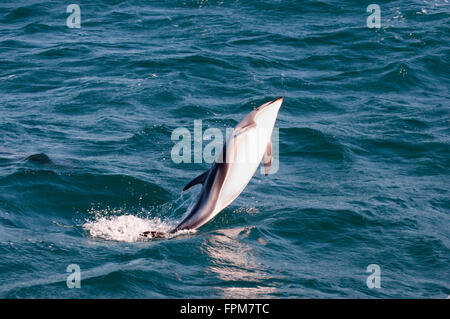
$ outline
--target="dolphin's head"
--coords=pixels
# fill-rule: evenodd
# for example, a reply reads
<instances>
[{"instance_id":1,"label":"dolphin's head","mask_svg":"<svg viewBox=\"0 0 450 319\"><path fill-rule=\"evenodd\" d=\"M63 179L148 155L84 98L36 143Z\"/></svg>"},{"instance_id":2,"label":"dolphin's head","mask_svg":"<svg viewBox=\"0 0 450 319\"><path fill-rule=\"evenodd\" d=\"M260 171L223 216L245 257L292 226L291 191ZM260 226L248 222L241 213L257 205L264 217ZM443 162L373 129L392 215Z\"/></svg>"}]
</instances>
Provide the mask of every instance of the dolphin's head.
<instances>
[{"instance_id":1,"label":"dolphin's head","mask_svg":"<svg viewBox=\"0 0 450 319\"><path fill-rule=\"evenodd\" d=\"M275 123L277 116L279 110L281 106L283 101L283 96L270 102L264 104L253 111L254 121L258 128L267 129L271 131Z\"/></svg>"}]
</instances>

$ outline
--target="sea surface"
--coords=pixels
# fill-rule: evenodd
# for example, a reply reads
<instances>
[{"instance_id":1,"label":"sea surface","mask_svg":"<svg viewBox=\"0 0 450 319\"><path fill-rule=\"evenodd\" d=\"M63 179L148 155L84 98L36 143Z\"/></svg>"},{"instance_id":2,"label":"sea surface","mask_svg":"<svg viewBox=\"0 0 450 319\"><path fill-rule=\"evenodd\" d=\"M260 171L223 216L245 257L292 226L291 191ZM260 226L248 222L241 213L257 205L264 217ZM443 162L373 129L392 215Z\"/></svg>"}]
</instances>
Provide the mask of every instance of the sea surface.
<instances>
[{"instance_id":1,"label":"sea surface","mask_svg":"<svg viewBox=\"0 0 450 319\"><path fill-rule=\"evenodd\" d=\"M369 1L281 1L271 0L197 1L72 1L80 6L80 28L70 28L75 20L66 11L70 1L7 1L0 2L0 298L448 298L450 292L450 6L447 0L416 0L376 1L381 11L380 29L367 27ZM144 241L138 237L143 230L169 230L182 220L198 196L199 186L181 192L189 181L210 167L211 163L175 163L171 152L176 142L171 135L180 126L194 135L194 121L202 120L202 128L231 129L254 108L281 95L285 97L276 122L278 171L266 177L258 171L238 199L202 228L166 239ZM80 273L80 288L69 288L76 284ZM203 148L210 142L206 133Z\"/></svg>"}]
</instances>

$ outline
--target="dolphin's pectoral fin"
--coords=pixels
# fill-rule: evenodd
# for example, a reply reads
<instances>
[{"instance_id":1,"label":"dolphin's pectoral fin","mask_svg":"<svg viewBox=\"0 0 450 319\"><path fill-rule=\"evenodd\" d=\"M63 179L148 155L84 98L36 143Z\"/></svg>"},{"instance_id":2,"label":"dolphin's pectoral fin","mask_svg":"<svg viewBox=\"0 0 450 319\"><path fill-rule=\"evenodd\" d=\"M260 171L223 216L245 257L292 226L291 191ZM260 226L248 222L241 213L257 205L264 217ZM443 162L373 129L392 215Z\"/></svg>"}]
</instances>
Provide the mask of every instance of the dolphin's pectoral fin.
<instances>
[{"instance_id":1,"label":"dolphin's pectoral fin","mask_svg":"<svg viewBox=\"0 0 450 319\"><path fill-rule=\"evenodd\" d=\"M266 152L265 152L263 157L263 161L265 168L265 175L267 176L270 170L271 164L272 164L273 154L273 150L272 143L270 140L269 143L267 145Z\"/></svg>"},{"instance_id":2,"label":"dolphin's pectoral fin","mask_svg":"<svg viewBox=\"0 0 450 319\"><path fill-rule=\"evenodd\" d=\"M183 191L185 191L195 185L199 184L203 184L207 177L209 172L209 170L206 171L191 181L183 188Z\"/></svg>"}]
</instances>

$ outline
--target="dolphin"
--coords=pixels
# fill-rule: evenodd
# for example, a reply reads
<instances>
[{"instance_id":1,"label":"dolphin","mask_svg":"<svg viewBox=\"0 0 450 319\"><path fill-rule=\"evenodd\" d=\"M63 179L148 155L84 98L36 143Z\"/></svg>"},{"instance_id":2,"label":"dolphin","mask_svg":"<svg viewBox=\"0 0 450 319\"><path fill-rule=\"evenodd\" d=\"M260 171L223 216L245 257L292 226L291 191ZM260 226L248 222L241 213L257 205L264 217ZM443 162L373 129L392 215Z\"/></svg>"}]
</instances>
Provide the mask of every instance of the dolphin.
<instances>
[{"instance_id":1,"label":"dolphin","mask_svg":"<svg viewBox=\"0 0 450 319\"><path fill-rule=\"evenodd\" d=\"M258 107L246 116L233 130L221 151L217 156L211 168L189 182L183 189L183 192L200 183L202 186L199 198L185 219L168 234L172 234L182 230L191 230L199 228L212 219L235 200L245 188L252 178L261 161L264 163L266 177L270 170L273 154L271 138L273 129L278 113L283 101L283 96ZM166 233L151 231L146 231L140 235L144 237L157 238L166 237Z\"/></svg>"}]
</instances>

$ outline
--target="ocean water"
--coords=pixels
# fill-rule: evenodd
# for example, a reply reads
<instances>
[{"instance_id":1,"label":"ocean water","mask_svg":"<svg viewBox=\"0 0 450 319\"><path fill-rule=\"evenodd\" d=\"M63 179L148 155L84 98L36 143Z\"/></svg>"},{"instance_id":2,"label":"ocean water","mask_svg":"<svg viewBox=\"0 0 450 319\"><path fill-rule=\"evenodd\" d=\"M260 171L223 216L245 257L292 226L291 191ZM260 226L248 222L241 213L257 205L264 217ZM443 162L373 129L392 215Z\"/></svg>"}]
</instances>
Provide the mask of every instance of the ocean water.
<instances>
[{"instance_id":1,"label":"ocean water","mask_svg":"<svg viewBox=\"0 0 450 319\"><path fill-rule=\"evenodd\" d=\"M450 5L447 0L414 0L376 1L381 10L380 28L367 27L369 1L240 1L80 1L81 28L68 28L67 1L1 1L0 11L0 298L175 298L446 298L450 293L450 93ZM207 163L175 163L171 156L173 130L183 126L193 132L195 120L203 120L203 128L232 128L256 106L284 95L276 126L279 131L279 171L266 177L258 172L238 199L202 228L166 239L141 241L138 233L150 229L164 231L176 226L194 202L200 187L181 193L185 184L211 166ZM81 288L68 288L68 265L79 265ZM369 288L367 283L379 281L381 287ZM373 263L378 271L366 268Z\"/></svg>"}]
</instances>

